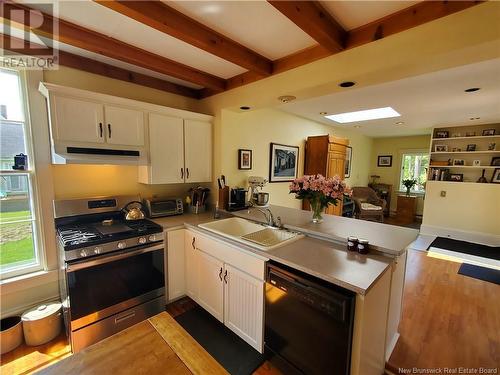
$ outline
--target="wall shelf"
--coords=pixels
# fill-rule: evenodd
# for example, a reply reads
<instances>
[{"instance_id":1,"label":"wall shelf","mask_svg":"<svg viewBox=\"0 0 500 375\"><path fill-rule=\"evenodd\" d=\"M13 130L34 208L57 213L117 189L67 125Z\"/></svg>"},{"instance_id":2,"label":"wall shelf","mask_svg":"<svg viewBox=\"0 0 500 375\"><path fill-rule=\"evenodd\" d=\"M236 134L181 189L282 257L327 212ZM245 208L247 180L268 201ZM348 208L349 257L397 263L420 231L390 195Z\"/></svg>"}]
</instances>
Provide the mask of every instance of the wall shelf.
<instances>
[{"instance_id":1,"label":"wall shelf","mask_svg":"<svg viewBox=\"0 0 500 375\"><path fill-rule=\"evenodd\" d=\"M500 151L494 150L487 150L483 151L461 151L441 152L437 152L435 151L431 152L431 155L435 154L437 155L456 154L493 154L500 153Z\"/></svg>"},{"instance_id":2,"label":"wall shelf","mask_svg":"<svg viewBox=\"0 0 500 375\"><path fill-rule=\"evenodd\" d=\"M476 136L462 137L458 137L438 138L432 138L431 141L442 141L457 140L476 139L491 139L500 138L500 133L499 135L487 136Z\"/></svg>"},{"instance_id":3,"label":"wall shelf","mask_svg":"<svg viewBox=\"0 0 500 375\"><path fill-rule=\"evenodd\" d=\"M434 165L430 165L429 168L443 169L447 168L451 168L470 169L491 169L500 168L500 166L466 166L454 165L440 166Z\"/></svg>"},{"instance_id":4,"label":"wall shelf","mask_svg":"<svg viewBox=\"0 0 500 375\"><path fill-rule=\"evenodd\" d=\"M455 181L449 181L433 180L429 180L425 183L428 184L430 183L435 184L439 184L437 183L446 184L469 184L480 185L489 186L493 185L498 186L500 187L500 184L493 183L487 182L489 183L479 183L472 181L461 181L463 182Z\"/></svg>"}]
</instances>

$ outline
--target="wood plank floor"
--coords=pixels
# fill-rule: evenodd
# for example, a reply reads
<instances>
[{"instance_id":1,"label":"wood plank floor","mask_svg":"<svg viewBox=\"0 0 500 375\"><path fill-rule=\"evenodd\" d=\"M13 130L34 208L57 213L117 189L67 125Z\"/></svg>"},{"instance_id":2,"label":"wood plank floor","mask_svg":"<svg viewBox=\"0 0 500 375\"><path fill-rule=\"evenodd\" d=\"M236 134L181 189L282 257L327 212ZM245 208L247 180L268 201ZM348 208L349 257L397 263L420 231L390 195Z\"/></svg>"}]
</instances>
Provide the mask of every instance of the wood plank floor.
<instances>
[{"instance_id":1,"label":"wood plank floor","mask_svg":"<svg viewBox=\"0 0 500 375\"><path fill-rule=\"evenodd\" d=\"M409 368L460 367L500 367L500 286L495 284L457 274L460 263L429 257L427 252L410 250L408 260L405 284L403 313L400 329L401 336L388 363L388 368L394 370L403 367Z\"/></svg>"}]
</instances>

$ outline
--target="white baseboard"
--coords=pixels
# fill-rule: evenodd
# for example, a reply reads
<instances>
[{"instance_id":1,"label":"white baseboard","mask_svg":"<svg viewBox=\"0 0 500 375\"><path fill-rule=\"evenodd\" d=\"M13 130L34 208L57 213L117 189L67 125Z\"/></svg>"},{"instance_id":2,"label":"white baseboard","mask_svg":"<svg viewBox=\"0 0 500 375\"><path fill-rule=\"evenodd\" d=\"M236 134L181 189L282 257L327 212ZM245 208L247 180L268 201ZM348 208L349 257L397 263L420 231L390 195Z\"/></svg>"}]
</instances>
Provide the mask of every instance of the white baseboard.
<instances>
[{"instance_id":1,"label":"white baseboard","mask_svg":"<svg viewBox=\"0 0 500 375\"><path fill-rule=\"evenodd\" d=\"M399 332L395 332L397 333L395 334L387 345L386 348L385 359L387 363L397 343L400 336Z\"/></svg>"},{"instance_id":2,"label":"white baseboard","mask_svg":"<svg viewBox=\"0 0 500 375\"><path fill-rule=\"evenodd\" d=\"M56 301L60 301L61 298L59 294L57 294L53 296L39 301L31 302L21 306L17 306L14 308L3 311L2 312L2 318L12 316L18 315L18 316L32 308L45 303Z\"/></svg>"},{"instance_id":3,"label":"white baseboard","mask_svg":"<svg viewBox=\"0 0 500 375\"><path fill-rule=\"evenodd\" d=\"M466 241L490 246L500 246L500 235L498 235L480 232L465 231L456 229L434 226L422 224L420 229L420 233L426 235L438 236L443 237L448 237L453 239Z\"/></svg>"}]
</instances>

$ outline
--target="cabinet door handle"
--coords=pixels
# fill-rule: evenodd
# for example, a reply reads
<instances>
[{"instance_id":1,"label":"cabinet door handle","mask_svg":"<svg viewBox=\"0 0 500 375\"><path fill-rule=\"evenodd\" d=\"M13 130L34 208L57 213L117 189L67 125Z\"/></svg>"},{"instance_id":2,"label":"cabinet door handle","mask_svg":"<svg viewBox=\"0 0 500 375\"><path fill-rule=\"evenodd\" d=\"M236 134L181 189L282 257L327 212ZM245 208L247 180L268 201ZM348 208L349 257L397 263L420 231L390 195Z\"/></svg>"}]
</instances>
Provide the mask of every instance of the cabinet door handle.
<instances>
[{"instance_id":1,"label":"cabinet door handle","mask_svg":"<svg viewBox=\"0 0 500 375\"><path fill-rule=\"evenodd\" d=\"M111 124L108 123L107 125L108 129L109 137L110 139L112 134L111 128Z\"/></svg>"},{"instance_id":2,"label":"cabinet door handle","mask_svg":"<svg viewBox=\"0 0 500 375\"><path fill-rule=\"evenodd\" d=\"M220 268L219 277L222 282L223 278L222 280L222 274L223 270L222 267Z\"/></svg>"},{"instance_id":3,"label":"cabinet door handle","mask_svg":"<svg viewBox=\"0 0 500 375\"><path fill-rule=\"evenodd\" d=\"M189 168L186 168L186 178L189 179Z\"/></svg>"},{"instance_id":4,"label":"cabinet door handle","mask_svg":"<svg viewBox=\"0 0 500 375\"><path fill-rule=\"evenodd\" d=\"M102 139L103 135L103 127L102 123L99 123L99 128L100 136Z\"/></svg>"},{"instance_id":5,"label":"cabinet door handle","mask_svg":"<svg viewBox=\"0 0 500 375\"><path fill-rule=\"evenodd\" d=\"M196 239L194 236L192 240L192 245L193 249L196 249L195 245L195 241Z\"/></svg>"},{"instance_id":6,"label":"cabinet door handle","mask_svg":"<svg viewBox=\"0 0 500 375\"><path fill-rule=\"evenodd\" d=\"M182 168L180 169L181 175L181 179L184 179L184 169Z\"/></svg>"},{"instance_id":7,"label":"cabinet door handle","mask_svg":"<svg viewBox=\"0 0 500 375\"><path fill-rule=\"evenodd\" d=\"M224 277L224 281L227 285L228 281L227 280L228 272L229 271L225 270Z\"/></svg>"}]
</instances>

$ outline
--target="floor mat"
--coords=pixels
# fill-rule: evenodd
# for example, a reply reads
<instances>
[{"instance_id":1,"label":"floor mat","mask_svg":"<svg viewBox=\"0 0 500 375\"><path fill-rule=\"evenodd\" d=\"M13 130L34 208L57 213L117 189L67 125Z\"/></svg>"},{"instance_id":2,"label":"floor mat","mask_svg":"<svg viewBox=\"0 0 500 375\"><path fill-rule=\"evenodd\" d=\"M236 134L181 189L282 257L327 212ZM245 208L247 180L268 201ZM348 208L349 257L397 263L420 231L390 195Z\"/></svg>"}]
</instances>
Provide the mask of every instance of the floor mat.
<instances>
[{"instance_id":1,"label":"floor mat","mask_svg":"<svg viewBox=\"0 0 500 375\"><path fill-rule=\"evenodd\" d=\"M459 269L458 274L474 278L493 283L500 285L500 271L495 269L488 268L470 264L463 263Z\"/></svg>"},{"instance_id":2,"label":"floor mat","mask_svg":"<svg viewBox=\"0 0 500 375\"><path fill-rule=\"evenodd\" d=\"M428 249L432 247L463 253L467 254L491 259L500 260L500 247L495 247L477 244L469 242L451 239L449 238L438 237L430 244Z\"/></svg>"},{"instance_id":3,"label":"floor mat","mask_svg":"<svg viewBox=\"0 0 500 375\"><path fill-rule=\"evenodd\" d=\"M264 356L259 353L202 308L198 306L174 318L196 341L220 363L228 372L234 375L248 375L253 373L264 361Z\"/></svg>"}]
</instances>

